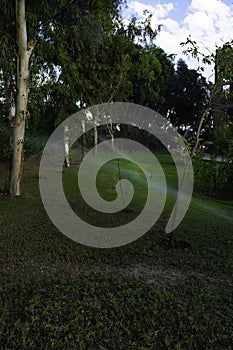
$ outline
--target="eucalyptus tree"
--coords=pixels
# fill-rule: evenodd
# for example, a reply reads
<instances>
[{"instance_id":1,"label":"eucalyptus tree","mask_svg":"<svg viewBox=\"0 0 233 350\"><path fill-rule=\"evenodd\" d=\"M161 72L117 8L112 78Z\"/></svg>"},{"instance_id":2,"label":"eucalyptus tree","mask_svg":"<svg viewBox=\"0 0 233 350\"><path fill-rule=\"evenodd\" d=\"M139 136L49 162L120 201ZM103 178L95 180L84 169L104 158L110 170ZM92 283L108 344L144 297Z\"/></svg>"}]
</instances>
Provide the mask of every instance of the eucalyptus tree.
<instances>
[{"instance_id":1,"label":"eucalyptus tree","mask_svg":"<svg viewBox=\"0 0 233 350\"><path fill-rule=\"evenodd\" d=\"M122 74L122 66L119 53L112 60L114 47L118 46L114 40L117 29L120 22L120 18L118 12L118 8L120 1L112 0L102 1L71 1L69 7L63 12L58 13L51 19L50 24L42 29L42 36L46 43L50 48L47 52L47 62L53 62L57 67L57 79L50 94L49 104L53 107L54 125L58 124L80 108L87 107L98 103L107 102L115 93L118 87L119 83L116 77L117 73ZM85 129L84 120L82 128Z\"/></svg>"},{"instance_id":2,"label":"eucalyptus tree","mask_svg":"<svg viewBox=\"0 0 233 350\"><path fill-rule=\"evenodd\" d=\"M16 103L16 110L14 126L13 145L13 154L11 174L9 191L11 195L19 196L21 193L21 181L23 170L24 150L25 125L28 114L27 104L28 100L28 94L29 72L30 69L29 62L35 43L31 41L28 41L27 34L25 0L17 0L15 7L16 16L17 50L17 80Z\"/></svg>"},{"instance_id":3,"label":"eucalyptus tree","mask_svg":"<svg viewBox=\"0 0 233 350\"><path fill-rule=\"evenodd\" d=\"M30 70L33 51L40 33L40 29L41 23L47 21L54 10L54 5L62 5L62 1L55 1L49 4L45 1L39 3L35 1L15 0L15 2L9 2L5 0L1 0L0 3L2 10L2 15L0 19L0 29L3 34L0 42L7 42L8 45L3 46L2 56L6 59L2 61L1 68L6 77L4 88L6 92L5 96L6 105L9 99L11 106L15 104L15 108L12 154L12 163L10 180L9 191L12 196L19 196L21 193L21 181L23 172L24 156L25 129L26 121L28 117L28 97L30 78ZM6 22L6 17L10 25L5 26Z\"/></svg>"},{"instance_id":4,"label":"eucalyptus tree","mask_svg":"<svg viewBox=\"0 0 233 350\"><path fill-rule=\"evenodd\" d=\"M57 107L55 112L56 116L55 125L77 110L77 101L81 107L84 103L88 106L106 101L106 94L110 95L110 82L108 82L110 70L109 69L110 63L106 58L112 54L109 48L111 37L116 27L118 19L118 6L121 1L116 0L98 1L93 2L81 0L79 1L71 1L67 9L56 14L50 21L50 26L44 27L42 31L42 35L50 49L47 52L47 62L52 62L56 64L58 77L56 84L54 84L51 99L55 103Z\"/></svg>"},{"instance_id":5,"label":"eucalyptus tree","mask_svg":"<svg viewBox=\"0 0 233 350\"><path fill-rule=\"evenodd\" d=\"M53 108L54 112L58 112L57 123L66 116L73 112L75 104L83 95L87 100L98 91L95 86L99 86L99 92L103 90L94 74L96 70L89 71L89 75L85 76L85 66L87 74L88 69L92 68L95 56L98 52L99 43L102 37L102 33L109 32L120 1L113 0L103 1L85 1L65 0L43 1L39 2L35 1L16 0L15 2L9 2L5 0L0 0L3 14L0 24L1 32L5 31L2 41L12 34L12 41L8 40L9 45L4 46L6 59L1 67L7 77L10 77L10 69L13 73L12 81L17 83L11 89L10 99L15 93L16 109L14 121L13 152L11 177L9 191L12 196L19 196L21 192L21 182L23 170L25 134L25 127L28 116L28 101L35 111L36 103L30 97L31 91L33 97L38 96L36 91L42 91L41 100L38 112L46 99L51 100L51 96L55 96ZM7 15L7 21L2 19ZM12 25L4 26L6 22ZM61 100L59 109L59 96ZM6 92L7 84L4 83Z\"/></svg>"},{"instance_id":6,"label":"eucalyptus tree","mask_svg":"<svg viewBox=\"0 0 233 350\"><path fill-rule=\"evenodd\" d=\"M85 104L87 107L95 104L113 101L133 101L134 87L132 77L130 72L135 64L135 52L138 52L139 44L134 43L138 37L140 42L140 48L147 38L153 39L158 31L151 31L149 19L137 24L134 20L126 27L118 12L119 1L99 1L94 4L92 2L80 1L78 3L72 2L70 7L65 13L61 13L52 19L50 25L43 30L43 36L48 44L52 42L53 48L47 52L49 53L48 61L51 59L59 68L59 76L58 81L54 84L53 91L51 95L51 102L54 106L55 124L59 123L65 119L71 114L77 110L77 101L80 108ZM95 135L95 142L98 139L97 132L98 121L97 116L93 116L93 120ZM108 130L113 140L113 129L108 126Z\"/></svg>"},{"instance_id":7,"label":"eucalyptus tree","mask_svg":"<svg viewBox=\"0 0 233 350\"><path fill-rule=\"evenodd\" d=\"M2 13L0 25L0 29L2 33L5 29L5 33L1 36L1 45L2 43L1 54L2 58L1 65L5 95L5 105L8 110L8 116L11 122L14 117L13 151L12 160L12 165L9 190L12 196L21 194L20 184L23 170L24 146L24 140L25 124L27 116L28 84L29 80L29 61L35 44L31 41L28 41L27 36L26 13L24 0L17 0L14 2L1 1ZM15 105L15 116L11 111ZM11 24L5 26L6 19Z\"/></svg>"}]
</instances>

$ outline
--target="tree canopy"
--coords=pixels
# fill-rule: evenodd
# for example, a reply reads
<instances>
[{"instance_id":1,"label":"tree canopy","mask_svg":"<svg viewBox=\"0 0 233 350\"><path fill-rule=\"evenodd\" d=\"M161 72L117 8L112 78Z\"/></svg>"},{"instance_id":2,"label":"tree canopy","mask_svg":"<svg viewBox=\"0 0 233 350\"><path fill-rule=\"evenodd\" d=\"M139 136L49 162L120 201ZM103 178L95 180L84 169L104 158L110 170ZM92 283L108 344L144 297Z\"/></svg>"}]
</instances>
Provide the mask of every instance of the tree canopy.
<instances>
[{"instance_id":1,"label":"tree canopy","mask_svg":"<svg viewBox=\"0 0 233 350\"><path fill-rule=\"evenodd\" d=\"M151 30L150 15L141 23L134 18L126 25L120 14L120 6L125 2L118 0L97 1L75 0L31 1L17 0L15 4L25 3L27 42L27 50L32 48L29 62L27 84L28 88L25 124L33 132L49 133L62 121L80 108L100 103L114 101L127 101L150 107L167 117L178 130L196 129L203 111L207 107L213 85L209 84L200 72L188 68L187 64L181 60L176 64L172 56L167 55L162 49L156 46L156 36L160 29L159 24L156 30ZM0 18L0 56L0 131L3 136L0 147L1 157L9 156L11 127L17 119L17 98L19 47L17 40L17 25L16 8L13 3L1 0L2 12ZM232 114L232 67L226 64L232 56L232 45L228 43L218 50L216 56L218 69L217 74L223 88L219 98L215 100L215 104L221 102L228 115ZM20 139L25 142L24 135Z\"/></svg>"}]
</instances>

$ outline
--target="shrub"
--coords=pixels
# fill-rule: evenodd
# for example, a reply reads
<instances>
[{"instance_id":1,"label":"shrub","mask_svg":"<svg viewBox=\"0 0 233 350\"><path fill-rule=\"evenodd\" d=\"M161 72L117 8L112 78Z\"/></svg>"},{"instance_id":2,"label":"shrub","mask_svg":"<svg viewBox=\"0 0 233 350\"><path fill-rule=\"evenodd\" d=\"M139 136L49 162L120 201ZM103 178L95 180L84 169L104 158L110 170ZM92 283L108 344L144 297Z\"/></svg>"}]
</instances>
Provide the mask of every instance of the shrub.
<instances>
[{"instance_id":1,"label":"shrub","mask_svg":"<svg viewBox=\"0 0 233 350\"><path fill-rule=\"evenodd\" d=\"M6 125L5 123L1 122L0 125L0 160L9 159L11 156L11 143L12 133L12 129L11 127Z\"/></svg>"},{"instance_id":2,"label":"shrub","mask_svg":"<svg viewBox=\"0 0 233 350\"><path fill-rule=\"evenodd\" d=\"M37 134L30 134L30 133L26 131L25 140L25 157L27 158L33 155L36 155L42 152L49 136ZM0 123L0 160L6 160L11 158L12 154L12 146L13 128L3 123Z\"/></svg>"},{"instance_id":3,"label":"shrub","mask_svg":"<svg viewBox=\"0 0 233 350\"><path fill-rule=\"evenodd\" d=\"M219 162L212 159L208 161L200 159L196 159L193 161L194 175L194 191L210 196L221 199L233 199L233 164L231 160L227 161Z\"/></svg>"},{"instance_id":4,"label":"shrub","mask_svg":"<svg viewBox=\"0 0 233 350\"><path fill-rule=\"evenodd\" d=\"M27 158L33 155L35 155L40 154L43 150L47 141L48 137L48 136L43 135L39 135L29 134L26 133L25 140L25 157Z\"/></svg>"}]
</instances>

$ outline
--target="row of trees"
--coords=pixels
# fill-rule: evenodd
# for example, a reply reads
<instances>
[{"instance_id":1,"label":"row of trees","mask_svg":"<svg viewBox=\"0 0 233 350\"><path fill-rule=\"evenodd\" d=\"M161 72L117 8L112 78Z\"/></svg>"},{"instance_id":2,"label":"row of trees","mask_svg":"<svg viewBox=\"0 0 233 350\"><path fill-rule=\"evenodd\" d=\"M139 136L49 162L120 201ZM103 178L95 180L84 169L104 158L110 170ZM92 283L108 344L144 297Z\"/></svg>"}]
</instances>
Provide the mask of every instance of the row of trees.
<instances>
[{"instance_id":1,"label":"row of trees","mask_svg":"<svg viewBox=\"0 0 233 350\"><path fill-rule=\"evenodd\" d=\"M12 125L14 130L12 144L13 154L10 187L10 193L17 196L21 194L20 185L23 167L25 136L25 127L28 123L31 130L52 131L54 127L80 108L100 103L114 101L128 101L147 106L166 116L182 132L188 127L192 130L197 129L201 113L207 107L212 87L198 71L188 69L184 61L179 61L175 68L173 57L168 55L153 43L160 29L152 30L150 23L150 14L143 22L139 22L134 18L126 25L120 15L119 7L125 4L120 0L89 0L55 0L38 2L34 0L16 0L15 3L4 0L0 0L2 11L0 18L0 53L1 57L0 68L0 129L4 130ZM226 75L222 79L230 79Z\"/></svg>"},{"instance_id":2,"label":"row of trees","mask_svg":"<svg viewBox=\"0 0 233 350\"><path fill-rule=\"evenodd\" d=\"M199 117L199 122L196 139L197 144L200 140L200 136L202 131L204 141L211 145L210 149L216 153L226 156L231 162L233 158L233 41L226 43L221 47L217 47L215 52L208 54L204 54L200 51L196 42L189 37L185 43L180 44L185 47L184 54L191 54L199 63L199 69L204 70L203 65L209 64L213 64L215 68L214 83L210 85L207 91L207 98L205 107Z\"/></svg>"}]
</instances>

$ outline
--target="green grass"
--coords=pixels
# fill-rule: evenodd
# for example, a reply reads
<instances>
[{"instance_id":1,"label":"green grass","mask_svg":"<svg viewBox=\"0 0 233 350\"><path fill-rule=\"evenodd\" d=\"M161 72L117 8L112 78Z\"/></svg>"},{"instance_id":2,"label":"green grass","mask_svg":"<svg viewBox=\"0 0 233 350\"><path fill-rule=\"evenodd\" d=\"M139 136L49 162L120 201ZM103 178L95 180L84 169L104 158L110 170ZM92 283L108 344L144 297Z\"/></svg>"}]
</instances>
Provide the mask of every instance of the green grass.
<instances>
[{"instance_id":1,"label":"green grass","mask_svg":"<svg viewBox=\"0 0 233 350\"><path fill-rule=\"evenodd\" d=\"M233 329L232 275L233 267L233 201L218 201L204 197L194 196L186 216L175 232L175 241L173 247L168 247L164 230L175 200L174 189L177 183L175 167L169 156L161 153L158 157L165 171L169 189L165 208L159 220L151 230L138 240L128 245L112 249L96 249L80 245L70 240L56 229L50 221L44 209L40 198L38 184L38 171L39 161L35 159L28 160L25 165L23 188L23 196L12 200L1 193L0 201L0 349L101 349L232 349ZM72 167L64 170L63 176L65 192L74 210L84 219L94 225L107 226L111 224L123 224L132 220L142 209L146 191L145 178L140 169L133 167L129 162L121 161L121 178L128 174L131 168L130 178L134 183L136 192L129 210L124 211L120 214L100 214L86 205L75 186L79 162L75 157L72 161ZM109 201L115 198L115 184L118 180L117 162L107 163L98 177L98 187L102 196ZM7 178L6 169L2 166L0 170L0 188L3 189Z\"/></svg>"}]
</instances>

